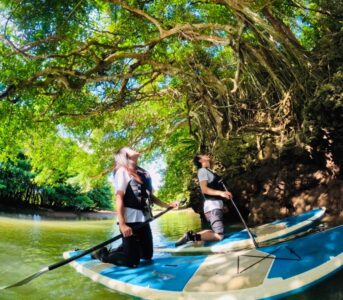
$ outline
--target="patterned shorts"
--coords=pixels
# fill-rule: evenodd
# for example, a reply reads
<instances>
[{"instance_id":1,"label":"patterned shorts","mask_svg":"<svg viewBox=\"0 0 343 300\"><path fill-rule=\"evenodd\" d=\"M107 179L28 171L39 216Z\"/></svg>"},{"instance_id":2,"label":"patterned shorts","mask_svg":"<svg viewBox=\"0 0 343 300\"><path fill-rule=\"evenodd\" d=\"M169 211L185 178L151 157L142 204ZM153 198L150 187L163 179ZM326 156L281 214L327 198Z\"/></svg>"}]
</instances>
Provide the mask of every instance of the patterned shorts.
<instances>
[{"instance_id":1,"label":"patterned shorts","mask_svg":"<svg viewBox=\"0 0 343 300\"><path fill-rule=\"evenodd\" d=\"M205 216L208 222L210 222L212 230L216 233L222 235L224 234L223 215L223 210L221 209L215 209L205 213Z\"/></svg>"}]
</instances>

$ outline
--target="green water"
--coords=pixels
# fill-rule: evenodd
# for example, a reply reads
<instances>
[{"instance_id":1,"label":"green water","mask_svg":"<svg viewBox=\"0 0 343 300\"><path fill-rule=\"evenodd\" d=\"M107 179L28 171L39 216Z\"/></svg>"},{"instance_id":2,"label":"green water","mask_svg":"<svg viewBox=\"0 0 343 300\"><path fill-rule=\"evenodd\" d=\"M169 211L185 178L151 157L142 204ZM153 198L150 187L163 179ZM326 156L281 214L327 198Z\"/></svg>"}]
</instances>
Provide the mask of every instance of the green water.
<instances>
[{"instance_id":1,"label":"green water","mask_svg":"<svg viewBox=\"0 0 343 300\"><path fill-rule=\"evenodd\" d=\"M23 219L4 217L0 217L0 287L22 279L48 265L61 260L61 256L64 251L76 248L86 249L111 237L118 234L118 230L114 220L97 220L70 221L31 219ZM77 273L70 266L64 266L47 273L23 286L6 290L0 291L0 299L104 299L132 299L128 296L119 294ZM188 229L199 230L201 225L198 216L188 211L168 213L152 223L152 228L154 235L154 241L157 245L177 238ZM303 293L284 299L291 300L299 299L304 300L343 300L343 271L338 274ZM229 230L238 230L242 226L230 226Z\"/></svg>"}]
</instances>

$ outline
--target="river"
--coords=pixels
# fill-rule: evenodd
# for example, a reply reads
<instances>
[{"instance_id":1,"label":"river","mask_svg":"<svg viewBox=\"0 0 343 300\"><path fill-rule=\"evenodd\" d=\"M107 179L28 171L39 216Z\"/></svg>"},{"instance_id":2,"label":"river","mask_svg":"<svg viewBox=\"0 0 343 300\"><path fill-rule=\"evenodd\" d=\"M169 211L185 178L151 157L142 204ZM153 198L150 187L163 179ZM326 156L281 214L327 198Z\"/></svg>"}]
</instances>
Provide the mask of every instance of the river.
<instances>
[{"instance_id":1,"label":"river","mask_svg":"<svg viewBox=\"0 0 343 300\"><path fill-rule=\"evenodd\" d=\"M51 220L43 219L37 215L31 217L15 215L15 217L0 216L0 270L1 274L0 281L0 286L4 286L24 278L38 271L43 267L61 260L64 251L76 248L86 249L111 237L118 234L118 230L114 220L79 220L75 221L65 220ZM132 299L131 297L117 293L76 273L70 266L64 266L45 274L27 284L20 287L0 291L0 300L27 299L37 300L56 299L84 300L91 299ZM201 226L198 216L190 211L179 211L166 214L151 224L153 232L155 245L161 244L167 241L176 239L189 229L198 230ZM332 277L302 293L283 299L286 300L343 300L343 270ZM239 224L229 226L226 230L238 230L243 227Z\"/></svg>"}]
</instances>

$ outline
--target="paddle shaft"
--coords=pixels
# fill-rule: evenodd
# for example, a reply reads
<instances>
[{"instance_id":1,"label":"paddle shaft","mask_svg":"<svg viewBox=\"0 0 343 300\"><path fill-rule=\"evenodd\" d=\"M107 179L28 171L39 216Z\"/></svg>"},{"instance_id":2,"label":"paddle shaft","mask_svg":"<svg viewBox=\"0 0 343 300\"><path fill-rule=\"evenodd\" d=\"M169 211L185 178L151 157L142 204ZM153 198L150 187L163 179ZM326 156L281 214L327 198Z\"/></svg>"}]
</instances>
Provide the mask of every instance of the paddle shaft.
<instances>
[{"instance_id":1,"label":"paddle shaft","mask_svg":"<svg viewBox=\"0 0 343 300\"><path fill-rule=\"evenodd\" d=\"M117 240L118 240L124 236L120 234L116 236L103 242L92 247L86 250L85 250L79 254L74 256L67 259L62 260L58 262L48 266L33 274L27 277L22 280L10 285L3 287L0 288L0 290L23 285L29 282L47 272L55 269L65 265L71 262L101 248L108 244ZM152 218L133 228L133 230L136 230L141 228L147 225L147 224L160 217L164 214L173 209L173 207L168 207L168 208L158 214ZM187 200L183 199L185 200L180 201L180 205L181 205Z\"/></svg>"},{"instance_id":2,"label":"paddle shaft","mask_svg":"<svg viewBox=\"0 0 343 300\"><path fill-rule=\"evenodd\" d=\"M245 227L252 241L256 249L257 248L259 247L256 241L247 225L239 210L234 201L232 197L230 199L241 220ZM228 193L228 190L226 186L222 180L219 182L221 182L226 192L227 191Z\"/></svg>"},{"instance_id":3,"label":"paddle shaft","mask_svg":"<svg viewBox=\"0 0 343 300\"><path fill-rule=\"evenodd\" d=\"M108 244L118 240L124 236L120 234L116 236L103 242L92 247L86 250L85 250L79 254L69 258L48 266L49 271L57 268L69 263L70 262L75 260L86 255L103 247ZM168 207L167 209L161 212L152 218L133 228L134 231L143 227L154 220L158 218L164 214L174 208L172 207Z\"/></svg>"},{"instance_id":4,"label":"paddle shaft","mask_svg":"<svg viewBox=\"0 0 343 300\"><path fill-rule=\"evenodd\" d=\"M48 266L49 271L57 268L69 263L70 262L75 260L86 255L103 247L108 244L118 240L124 236L120 234L116 236L103 242L92 247L86 250L79 254L69 258ZM143 227L154 220L158 218L169 211L173 209L173 207L168 207L167 209L161 212L152 218L133 228L134 231Z\"/></svg>"}]
</instances>

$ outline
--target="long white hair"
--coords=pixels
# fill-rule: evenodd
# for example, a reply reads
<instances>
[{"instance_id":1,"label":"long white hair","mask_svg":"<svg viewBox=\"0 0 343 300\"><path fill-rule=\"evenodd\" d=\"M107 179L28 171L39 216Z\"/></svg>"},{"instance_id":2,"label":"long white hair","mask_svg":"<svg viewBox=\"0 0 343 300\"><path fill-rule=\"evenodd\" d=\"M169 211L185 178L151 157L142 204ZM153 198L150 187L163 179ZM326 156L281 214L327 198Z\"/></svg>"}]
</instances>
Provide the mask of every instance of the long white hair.
<instances>
[{"instance_id":1,"label":"long white hair","mask_svg":"<svg viewBox=\"0 0 343 300\"><path fill-rule=\"evenodd\" d=\"M121 167L125 168L128 171L129 175L133 176L136 180L141 181L137 173L136 166L136 162L131 159L130 160L129 153L133 152L134 150L128 147L123 147L115 153L114 157L115 165L114 173Z\"/></svg>"},{"instance_id":2,"label":"long white hair","mask_svg":"<svg viewBox=\"0 0 343 300\"><path fill-rule=\"evenodd\" d=\"M129 153L132 149L128 147L123 147L115 153L114 157L115 165L115 169L119 169L117 168L123 167L127 169L131 169L132 168L134 163L133 161L129 159Z\"/></svg>"}]
</instances>

